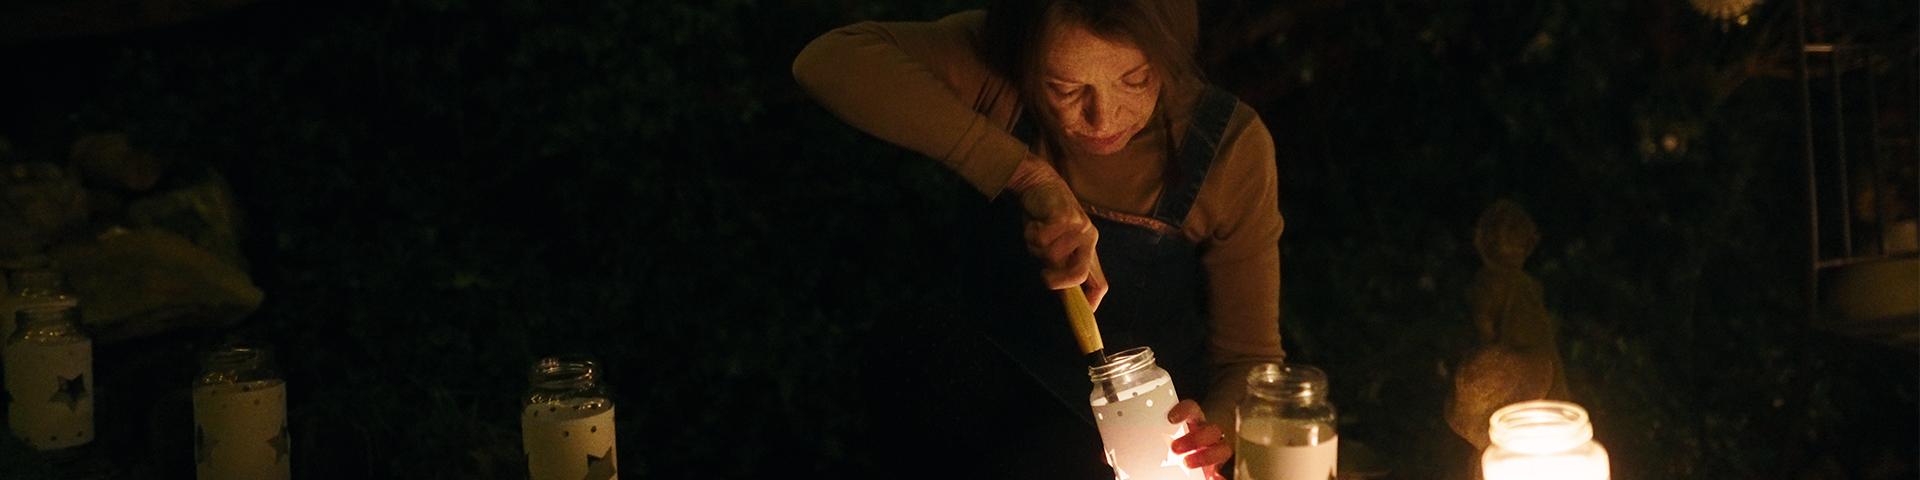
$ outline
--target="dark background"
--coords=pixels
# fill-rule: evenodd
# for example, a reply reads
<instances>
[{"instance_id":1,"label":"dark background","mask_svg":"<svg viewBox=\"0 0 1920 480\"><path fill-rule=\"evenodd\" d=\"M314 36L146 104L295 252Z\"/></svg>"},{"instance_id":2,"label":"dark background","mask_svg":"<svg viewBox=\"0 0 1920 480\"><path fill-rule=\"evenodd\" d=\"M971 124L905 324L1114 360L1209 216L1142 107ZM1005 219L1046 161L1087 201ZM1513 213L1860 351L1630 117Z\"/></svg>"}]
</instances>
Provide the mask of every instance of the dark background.
<instances>
[{"instance_id":1,"label":"dark background","mask_svg":"<svg viewBox=\"0 0 1920 480\"><path fill-rule=\"evenodd\" d=\"M961 238L1009 222L941 166L843 126L806 98L789 76L790 59L815 35L861 19L926 20L977 5L968 1L787 1L272 0L230 7L207 2L162 24L23 22L52 2L13 1L0 42L0 132L17 150L59 158L79 134L126 131L138 147L170 160L210 165L226 175L245 210L245 253L267 301L241 325L100 346L102 376L136 361L191 368L181 350L230 333L273 341L289 384L296 478L511 478L524 475L516 421L526 364L541 356L574 351L601 357L618 403L622 473L630 478L800 478L873 475L861 446L875 435L912 442L911 432L870 432L856 404L863 336L878 322L904 322L957 305L957 271L984 248ZM1284 337L1291 359L1328 370L1345 437L1381 452L1397 478L1458 478L1472 450L1448 431L1440 414L1452 367L1473 343L1463 289L1481 263L1470 244L1473 220L1493 200L1512 197L1533 215L1543 239L1528 263L1558 321L1570 382L1612 456L1614 478L1915 478L1920 455L1915 351L1812 329L1824 313L1807 300L1809 252L1795 3L1767 0L1741 22L1708 19L1682 0L1297 2L1205 1L1205 65L1211 78L1259 109L1276 138L1284 215ZM1911 0L1810 1L1816 38L1914 46L1917 5ZM101 420L109 461L90 475L139 477L143 442L108 442L133 426ZM35 479L69 469L10 440L0 448L0 472ZM1876 99L1913 133L1915 97L1909 93ZM1887 68L1892 85L1913 85L1913 74ZM1911 72L1910 48L1890 57Z\"/></svg>"}]
</instances>

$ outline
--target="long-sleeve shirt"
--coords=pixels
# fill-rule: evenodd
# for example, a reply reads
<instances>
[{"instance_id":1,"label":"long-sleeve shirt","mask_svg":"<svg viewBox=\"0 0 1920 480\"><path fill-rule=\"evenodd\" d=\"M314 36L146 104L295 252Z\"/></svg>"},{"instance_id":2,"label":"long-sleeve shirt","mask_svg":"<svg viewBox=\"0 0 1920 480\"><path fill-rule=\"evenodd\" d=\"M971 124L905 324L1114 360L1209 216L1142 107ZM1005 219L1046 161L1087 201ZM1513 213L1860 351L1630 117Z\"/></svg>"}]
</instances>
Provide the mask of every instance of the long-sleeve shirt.
<instances>
[{"instance_id":1,"label":"long-sleeve shirt","mask_svg":"<svg viewBox=\"0 0 1920 480\"><path fill-rule=\"evenodd\" d=\"M1019 164L1037 151L1009 133L1022 110L1018 86L991 70L978 52L984 11L968 11L931 22L866 22L836 29L816 39L799 54L792 68L797 81L821 104L851 126L944 163L989 198L999 195ZM1185 238L1199 247L1208 287L1210 391L1202 405L1208 419L1231 433L1232 409L1243 391L1245 371L1255 363L1284 361L1279 332L1279 238L1285 224L1278 209L1275 152L1269 131L1250 107L1240 103L1229 121L1215 161L1180 231ZM1169 132L1185 132L1187 118L1174 118L1170 129L1144 127L1121 152L1100 159L1052 158L1053 164L1083 204L1143 216L1151 211L1161 187ZM1160 105L1162 111L1185 112L1181 105Z\"/></svg>"}]
</instances>

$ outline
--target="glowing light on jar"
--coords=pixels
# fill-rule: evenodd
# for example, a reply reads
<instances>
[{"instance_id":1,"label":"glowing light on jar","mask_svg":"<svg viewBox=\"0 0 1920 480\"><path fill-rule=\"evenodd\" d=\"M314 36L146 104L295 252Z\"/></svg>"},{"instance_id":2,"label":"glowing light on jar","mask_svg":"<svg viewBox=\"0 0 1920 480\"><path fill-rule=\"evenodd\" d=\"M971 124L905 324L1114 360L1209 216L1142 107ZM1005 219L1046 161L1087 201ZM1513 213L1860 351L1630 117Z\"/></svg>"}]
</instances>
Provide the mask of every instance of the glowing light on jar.
<instances>
[{"instance_id":1,"label":"glowing light on jar","mask_svg":"<svg viewBox=\"0 0 1920 480\"><path fill-rule=\"evenodd\" d=\"M1111 355L1107 363L1089 369L1094 385L1090 398L1108 464L1113 467L1116 480L1149 480L1203 478L1199 471L1184 467L1184 459L1172 452L1171 442L1186 433L1184 424L1171 423L1166 419L1170 410L1179 401L1169 374L1155 364L1152 351L1144 346Z\"/></svg>"},{"instance_id":2,"label":"glowing light on jar","mask_svg":"<svg viewBox=\"0 0 1920 480\"><path fill-rule=\"evenodd\" d=\"M1605 449L1592 440L1592 428L1587 412L1576 404L1560 401L1540 400L1511 404L1491 414L1489 434L1492 444L1482 455L1484 479L1489 480L1555 479L1562 480L1607 480L1610 476L1608 457Z\"/></svg>"}]
</instances>

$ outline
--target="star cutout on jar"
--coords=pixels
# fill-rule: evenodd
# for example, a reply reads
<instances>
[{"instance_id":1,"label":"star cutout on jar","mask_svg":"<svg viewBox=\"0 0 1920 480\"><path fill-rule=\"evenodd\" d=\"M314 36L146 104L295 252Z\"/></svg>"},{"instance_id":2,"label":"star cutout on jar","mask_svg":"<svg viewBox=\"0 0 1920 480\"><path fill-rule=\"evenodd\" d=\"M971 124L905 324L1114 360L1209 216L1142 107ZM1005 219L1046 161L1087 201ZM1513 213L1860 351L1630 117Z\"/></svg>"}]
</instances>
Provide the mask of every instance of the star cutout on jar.
<instances>
[{"instance_id":1,"label":"star cutout on jar","mask_svg":"<svg viewBox=\"0 0 1920 480\"><path fill-rule=\"evenodd\" d=\"M1188 430L1185 424L1178 425L1174 434L1168 436L1168 455L1161 465L1163 467L1174 466L1182 469L1183 476L1192 476L1193 470L1185 467L1184 462L1184 456L1174 453L1171 448L1171 443L1176 439L1186 434Z\"/></svg>"},{"instance_id":2,"label":"star cutout on jar","mask_svg":"<svg viewBox=\"0 0 1920 480\"><path fill-rule=\"evenodd\" d=\"M289 454L290 446L288 428L284 422L276 435L266 441L274 450L276 455L275 460L276 463L284 463Z\"/></svg>"},{"instance_id":3,"label":"star cutout on jar","mask_svg":"<svg viewBox=\"0 0 1920 480\"><path fill-rule=\"evenodd\" d=\"M617 477L617 467L615 463L614 447L610 446L602 456L587 455L587 461L588 471L582 480L610 480Z\"/></svg>"},{"instance_id":4,"label":"star cutout on jar","mask_svg":"<svg viewBox=\"0 0 1920 480\"><path fill-rule=\"evenodd\" d=\"M86 388L85 375L82 374L70 379L63 376L56 376L59 380L59 385L48 401L56 403L65 403L69 406L71 411L77 411L80 404L88 399L89 393Z\"/></svg>"}]
</instances>

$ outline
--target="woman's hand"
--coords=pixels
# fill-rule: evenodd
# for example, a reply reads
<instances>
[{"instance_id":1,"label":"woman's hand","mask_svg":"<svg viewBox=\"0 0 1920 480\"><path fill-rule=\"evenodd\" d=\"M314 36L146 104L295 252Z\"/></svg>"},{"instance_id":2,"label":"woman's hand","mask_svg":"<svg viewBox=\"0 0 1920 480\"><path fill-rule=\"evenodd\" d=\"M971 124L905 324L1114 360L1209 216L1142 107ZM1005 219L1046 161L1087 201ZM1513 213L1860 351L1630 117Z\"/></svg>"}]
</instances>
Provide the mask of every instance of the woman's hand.
<instances>
[{"instance_id":1,"label":"woman's hand","mask_svg":"<svg viewBox=\"0 0 1920 480\"><path fill-rule=\"evenodd\" d=\"M1064 180L1042 159L1030 156L1020 163L1005 189L1017 196L1026 213L1025 235L1028 251L1045 264L1041 273L1050 288L1058 290L1078 285L1082 286L1090 304L1096 311L1108 288L1095 248L1099 234Z\"/></svg>"},{"instance_id":2,"label":"woman's hand","mask_svg":"<svg viewBox=\"0 0 1920 480\"><path fill-rule=\"evenodd\" d=\"M1181 455L1187 468L1201 469L1208 480L1224 480L1222 474L1218 471L1220 466L1233 456L1232 446L1222 443L1223 433L1220 428L1206 421L1204 413L1198 403L1190 399L1181 401L1171 408L1168 414L1168 422L1173 423L1185 423L1187 434L1172 441L1170 447L1175 454Z\"/></svg>"}]
</instances>

